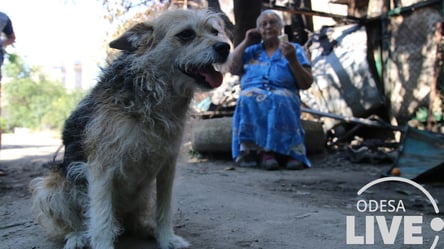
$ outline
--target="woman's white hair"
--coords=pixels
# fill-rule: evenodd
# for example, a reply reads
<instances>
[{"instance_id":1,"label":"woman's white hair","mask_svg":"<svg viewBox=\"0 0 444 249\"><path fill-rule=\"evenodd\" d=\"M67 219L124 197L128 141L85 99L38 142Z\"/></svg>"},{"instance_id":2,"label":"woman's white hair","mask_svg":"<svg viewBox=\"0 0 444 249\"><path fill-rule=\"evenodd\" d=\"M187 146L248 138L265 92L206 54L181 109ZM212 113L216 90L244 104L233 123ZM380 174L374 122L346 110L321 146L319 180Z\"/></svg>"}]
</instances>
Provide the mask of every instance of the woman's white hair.
<instances>
[{"instance_id":1,"label":"woman's white hair","mask_svg":"<svg viewBox=\"0 0 444 249\"><path fill-rule=\"evenodd\" d=\"M262 11L258 17L257 16L256 23L256 27L259 28L260 24L260 19L264 16L269 15L273 15L278 21L280 27L282 28L284 25L283 21L280 15L278 14L274 11L270 9L265 9L267 10Z\"/></svg>"}]
</instances>

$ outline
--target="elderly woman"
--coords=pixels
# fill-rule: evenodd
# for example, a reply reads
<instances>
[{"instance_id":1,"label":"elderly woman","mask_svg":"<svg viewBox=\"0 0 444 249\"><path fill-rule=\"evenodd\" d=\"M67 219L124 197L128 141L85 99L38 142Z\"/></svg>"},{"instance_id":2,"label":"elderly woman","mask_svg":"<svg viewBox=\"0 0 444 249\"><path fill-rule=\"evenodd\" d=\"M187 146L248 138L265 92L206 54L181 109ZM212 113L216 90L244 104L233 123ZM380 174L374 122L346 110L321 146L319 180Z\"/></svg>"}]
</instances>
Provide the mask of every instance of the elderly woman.
<instances>
[{"instance_id":1,"label":"elderly woman","mask_svg":"<svg viewBox=\"0 0 444 249\"><path fill-rule=\"evenodd\" d=\"M236 164L246 167L255 167L258 161L260 167L269 170L279 169L279 161L288 169L302 169L312 166L306 155L306 151L304 143L304 132L300 119L300 102L298 94L298 89L306 89L310 87L313 80L310 63L302 47L298 44L289 42L284 39L280 40L283 27L282 18L271 10L264 10L257 19L257 28L248 30L243 41L236 47L230 56L230 73L241 76L240 93L233 119L233 128L232 151Z\"/></svg>"}]
</instances>

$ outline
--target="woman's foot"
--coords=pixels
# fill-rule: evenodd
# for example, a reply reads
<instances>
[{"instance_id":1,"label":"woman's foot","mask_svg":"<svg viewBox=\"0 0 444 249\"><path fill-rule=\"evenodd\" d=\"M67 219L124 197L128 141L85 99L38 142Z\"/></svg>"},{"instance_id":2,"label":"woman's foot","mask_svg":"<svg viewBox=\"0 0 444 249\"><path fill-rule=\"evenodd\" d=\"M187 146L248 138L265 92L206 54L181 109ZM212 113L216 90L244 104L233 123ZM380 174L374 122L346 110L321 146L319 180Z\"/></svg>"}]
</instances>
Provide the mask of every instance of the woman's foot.
<instances>
[{"instance_id":1,"label":"woman's foot","mask_svg":"<svg viewBox=\"0 0 444 249\"><path fill-rule=\"evenodd\" d=\"M308 168L305 164L293 158L288 158L286 164L285 163L286 169L291 170L302 170Z\"/></svg>"},{"instance_id":2,"label":"woman's foot","mask_svg":"<svg viewBox=\"0 0 444 249\"><path fill-rule=\"evenodd\" d=\"M257 156L256 152L253 152L241 151L241 153L237 156L235 160L235 164L240 167L248 167L252 168L257 167Z\"/></svg>"},{"instance_id":3,"label":"woman's foot","mask_svg":"<svg viewBox=\"0 0 444 249\"><path fill-rule=\"evenodd\" d=\"M279 164L274 155L272 152L267 152L263 151L261 155L261 159L260 164L261 168L268 170L275 170L279 168Z\"/></svg>"}]
</instances>

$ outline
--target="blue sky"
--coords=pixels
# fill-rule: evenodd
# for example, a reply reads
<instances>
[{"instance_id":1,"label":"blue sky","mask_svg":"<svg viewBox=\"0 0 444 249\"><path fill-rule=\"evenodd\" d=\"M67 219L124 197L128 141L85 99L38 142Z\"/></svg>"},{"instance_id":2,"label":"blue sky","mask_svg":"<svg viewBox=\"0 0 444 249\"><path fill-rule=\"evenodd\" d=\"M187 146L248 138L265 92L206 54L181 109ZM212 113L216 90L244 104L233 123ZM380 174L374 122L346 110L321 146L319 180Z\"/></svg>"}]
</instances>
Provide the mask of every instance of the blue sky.
<instances>
[{"instance_id":1,"label":"blue sky","mask_svg":"<svg viewBox=\"0 0 444 249\"><path fill-rule=\"evenodd\" d=\"M85 64L89 64L103 61L104 52L103 43L107 29L109 25L103 17L104 11L100 2L95 0L0 0L0 11L4 12L9 15L12 20L17 39L16 40L15 48L9 48L10 52L15 52L26 59L28 64L33 65L56 66L62 64L71 64L75 62L81 62Z\"/></svg>"}]
</instances>

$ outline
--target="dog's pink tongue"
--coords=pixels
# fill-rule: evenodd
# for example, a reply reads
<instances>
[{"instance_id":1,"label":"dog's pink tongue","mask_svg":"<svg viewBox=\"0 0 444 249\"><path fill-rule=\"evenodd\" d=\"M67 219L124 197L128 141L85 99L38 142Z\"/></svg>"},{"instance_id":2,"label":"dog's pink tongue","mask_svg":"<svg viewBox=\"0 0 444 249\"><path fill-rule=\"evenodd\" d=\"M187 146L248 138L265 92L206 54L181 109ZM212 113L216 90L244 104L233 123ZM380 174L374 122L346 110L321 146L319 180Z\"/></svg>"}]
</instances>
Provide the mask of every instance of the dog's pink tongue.
<instances>
[{"instance_id":1,"label":"dog's pink tongue","mask_svg":"<svg viewBox=\"0 0 444 249\"><path fill-rule=\"evenodd\" d=\"M222 83L223 79L223 75L219 72L215 71L213 67L207 67L209 68L205 68L198 71L212 87L215 88L219 87Z\"/></svg>"}]
</instances>

